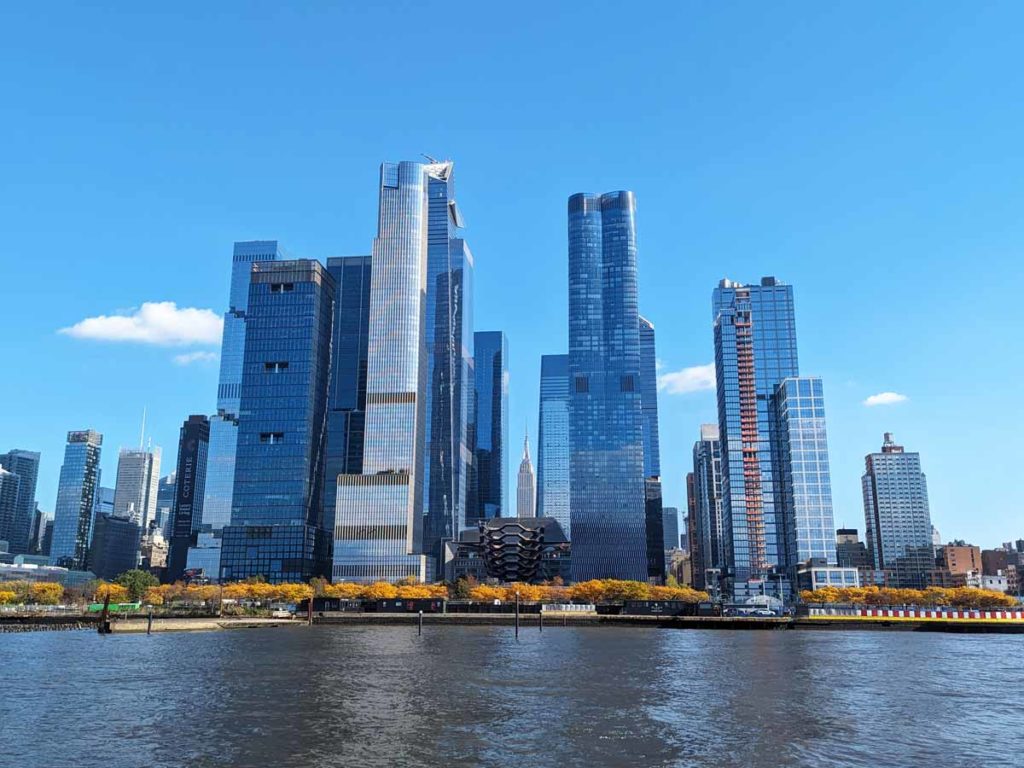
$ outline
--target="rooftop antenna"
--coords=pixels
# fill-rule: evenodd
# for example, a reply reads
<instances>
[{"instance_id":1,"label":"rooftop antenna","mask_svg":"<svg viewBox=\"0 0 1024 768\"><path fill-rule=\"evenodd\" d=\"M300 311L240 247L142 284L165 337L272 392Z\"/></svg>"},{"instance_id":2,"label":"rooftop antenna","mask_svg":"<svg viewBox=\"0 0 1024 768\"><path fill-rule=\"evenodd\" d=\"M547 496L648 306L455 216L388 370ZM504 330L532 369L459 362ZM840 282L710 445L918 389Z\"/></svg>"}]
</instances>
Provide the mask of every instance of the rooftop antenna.
<instances>
[{"instance_id":1,"label":"rooftop antenna","mask_svg":"<svg viewBox=\"0 0 1024 768\"><path fill-rule=\"evenodd\" d=\"M140 441L139 445L141 450L144 446L145 425L146 419L146 406L144 405L143 413L142 418L142 422L140 436Z\"/></svg>"}]
</instances>

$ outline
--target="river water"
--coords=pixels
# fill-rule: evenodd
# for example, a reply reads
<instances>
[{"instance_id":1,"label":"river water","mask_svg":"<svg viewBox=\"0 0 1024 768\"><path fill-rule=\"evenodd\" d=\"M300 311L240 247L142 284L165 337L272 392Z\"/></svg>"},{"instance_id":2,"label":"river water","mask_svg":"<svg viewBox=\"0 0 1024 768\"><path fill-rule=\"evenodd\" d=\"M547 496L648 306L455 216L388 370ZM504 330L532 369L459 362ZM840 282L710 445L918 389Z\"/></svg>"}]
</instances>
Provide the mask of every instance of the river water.
<instances>
[{"instance_id":1,"label":"river water","mask_svg":"<svg viewBox=\"0 0 1024 768\"><path fill-rule=\"evenodd\" d=\"M91 632L50 632L0 635L0 766L137 768L143 766L633 766L1024 766L1024 637L952 635L870 631L700 631L611 627L524 629L517 644L510 627L427 627L419 638L415 627L317 627L101 637Z\"/></svg>"}]
</instances>

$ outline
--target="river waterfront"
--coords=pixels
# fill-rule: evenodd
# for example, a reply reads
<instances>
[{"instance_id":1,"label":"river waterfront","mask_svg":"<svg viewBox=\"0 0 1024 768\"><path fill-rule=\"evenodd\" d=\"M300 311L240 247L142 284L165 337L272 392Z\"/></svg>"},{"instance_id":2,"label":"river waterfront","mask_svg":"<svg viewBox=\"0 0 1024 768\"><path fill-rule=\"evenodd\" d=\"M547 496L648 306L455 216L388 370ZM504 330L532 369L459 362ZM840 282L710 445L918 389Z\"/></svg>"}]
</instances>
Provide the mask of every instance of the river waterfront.
<instances>
[{"instance_id":1,"label":"river waterfront","mask_svg":"<svg viewBox=\"0 0 1024 768\"><path fill-rule=\"evenodd\" d=\"M101 637L91 631L0 635L0 670L6 691L0 699L0 755L5 766L136 768L140 766L698 766L1007 766L1024 764L1024 641L1019 637L866 632L749 632L593 627L525 629L518 644L508 627L426 627L421 638L414 627L324 627Z\"/></svg>"}]
</instances>

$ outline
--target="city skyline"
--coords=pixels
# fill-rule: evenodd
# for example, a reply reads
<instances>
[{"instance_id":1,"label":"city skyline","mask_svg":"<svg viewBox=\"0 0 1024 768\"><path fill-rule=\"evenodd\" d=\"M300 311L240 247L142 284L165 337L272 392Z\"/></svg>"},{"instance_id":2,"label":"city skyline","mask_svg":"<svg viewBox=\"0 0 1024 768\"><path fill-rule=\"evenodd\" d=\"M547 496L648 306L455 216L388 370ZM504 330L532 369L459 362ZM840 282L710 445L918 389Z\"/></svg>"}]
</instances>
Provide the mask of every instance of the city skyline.
<instances>
[{"instance_id":1,"label":"city skyline","mask_svg":"<svg viewBox=\"0 0 1024 768\"><path fill-rule=\"evenodd\" d=\"M789 54L758 49L706 72L706 84L677 63L665 71L708 107L695 113L671 97L661 115L647 85L638 90L633 112L639 129L627 139L613 136L600 164L593 163L593 147L610 138L608 127L572 131L588 93L534 96L560 119L526 143L519 137L498 149L471 118L463 129L432 129L425 120L375 138L315 105L325 118L318 130L291 128L303 141L287 142L272 137L283 128L278 117L249 134L237 149L213 133L196 147L172 135L159 136L180 171L136 183L130 167L97 168L125 144L153 153L130 125L163 108L129 100L108 105L123 120L80 159L81 168L45 169L30 159L49 133L40 127L33 138L14 133L8 146L28 149L12 167L12 280L32 285L43 273L58 302L46 313L28 296L10 296L11 317L20 320L20 337L11 341L15 354L37 363L4 383L4 394L24 405L2 421L5 451L9 446L42 453L37 500L52 515L65 432L87 426L106 434L102 470L115 476L118 447L136 445L138 412L149 406L153 444L172 452L180 422L190 413L213 413L217 364L206 359L215 354L220 332L202 313L183 318L210 342L180 347L81 340L103 325L76 326L86 318L128 316L148 301L210 311L217 320L226 290L222 255L235 239L277 236L299 255L366 253L373 194L351 194L342 205L336 183L341 176L355 190L371 188L375 165L382 159L426 151L452 157L459 165L467 229L477 255L475 312L477 328L505 328L510 342L510 423L535 422L540 355L564 350L564 198L578 189L630 189L637 191L643 310L659 330L662 473L666 505L685 507L684 479L698 424L716 420L709 389L710 333L706 325L706 292L720 277L753 280L771 273L797 288L802 368L822 377L827 391L835 526L864 527L859 482L864 456L890 430L922 456L934 522L944 535L997 546L1021 513L1000 495L998 479L1021 459L1020 447L965 468L957 460L963 442L987 439L977 412L962 406L985 381L986 399L1007 420L996 427L1009 435L1020 427L1010 383L1019 379L1020 361L998 352L1014 348L1010 326L997 321L996 285L1022 274L1014 249L1024 239L1013 214L1012 178L1018 175L1002 101L982 87L983 73L1010 53L1000 42L977 45L976 35L984 35L993 17L982 15L972 30L955 29L954 16L939 8L921 44L954 33L981 61L929 60L945 91L913 91L890 73L920 73L911 52L887 51L884 61L848 75L855 80L847 91L889 95L865 112L864 95L839 105L838 113L825 116L830 101L822 86L838 59L827 57L820 75L800 74ZM790 135L790 114L755 93L784 73L806 87L801 121ZM834 56L852 53L858 28L867 21L852 9L830 15L809 9L801 40L843 22L851 29ZM667 175L659 156L677 135L658 125L685 117L684 168ZM154 303L130 326L139 337L172 330L160 318L183 319ZM648 68L665 62L668 45L655 35L650 60L627 63L623 76L640 83ZM679 11L694 27L730 38L723 17ZM488 211L488 198L530 199L528 216ZM25 206L62 211L67 234L49 231ZM516 153L533 159L520 165L508 191L491 178ZM724 118L758 108L760 132L725 127ZM352 99L367 108L382 103L370 89L381 86L376 74ZM66 186L89 178L90 199L64 197ZM625 49L635 46L643 20L624 21ZM960 118L945 104L971 97L972 121ZM916 30L909 16L897 15L885 36ZM254 148L280 156L250 168L244 161ZM57 61L70 61L80 43L63 37ZM870 197L880 183L899 206L884 204ZM200 41L195 67L219 55ZM68 93L72 106L104 86L84 85L81 94ZM504 68L489 58L480 66L503 82ZM735 108L713 94L715 87L731 86ZM224 98L219 89L202 87L192 99ZM902 127L883 147L876 133L895 125ZM568 24L568 13L553 14L553 35ZM561 54L547 51L537 66L554 67ZM475 85L469 93L510 116ZM232 118L244 114L240 101L221 106ZM143 240L138 220L163 237ZM283 81L270 74L270 92L281 92ZM938 110L949 125L933 134ZM38 54L12 48L16 55L33 62ZM127 92L143 84L127 72ZM143 55L131 41L124 56ZM116 227L101 212L118 212ZM751 72L752 62L765 62L763 72ZM104 258L81 257L94 247ZM157 64L156 79L171 76Z\"/></svg>"}]
</instances>

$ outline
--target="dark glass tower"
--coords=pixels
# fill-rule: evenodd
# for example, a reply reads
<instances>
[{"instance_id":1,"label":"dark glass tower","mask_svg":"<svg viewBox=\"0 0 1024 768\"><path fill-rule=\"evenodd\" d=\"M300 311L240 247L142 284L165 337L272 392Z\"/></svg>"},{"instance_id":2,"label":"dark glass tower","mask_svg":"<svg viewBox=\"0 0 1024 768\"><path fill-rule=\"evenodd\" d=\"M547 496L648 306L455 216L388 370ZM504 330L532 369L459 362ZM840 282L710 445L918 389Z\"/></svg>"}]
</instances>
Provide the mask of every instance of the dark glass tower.
<instances>
[{"instance_id":1,"label":"dark glass tower","mask_svg":"<svg viewBox=\"0 0 1024 768\"><path fill-rule=\"evenodd\" d=\"M567 537L571 539L569 477L570 440L569 435L569 388L568 373L569 367L567 355L543 355L541 361L539 419L537 449L537 516L555 518Z\"/></svg>"},{"instance_id":2,"label":"dark glass tower","mask_svg":"<svg viewBox=\"0 0 1024 768\"><path fill-rule=\"evenodd\" d=\"M473 258L468 246L458 234L464 223L455 200L453 163L434 164L439 171L427 176L428 225L427 238L427 284L424 331L426 346L425 434L426 464L424 487L426 505L423 548L438 574L443 562L443 542L454 540L466 525L469 481L472 475L469 429L471 401L474 387L472 314Z\"/></svg>"},{"instance_id":3,"label":"dark glass tower","mask_svg":"<svg viewBox=\"0 0 1024 768\"><path fill-rule=\"evenodd\" d=\"M475 487L473 491L475 511L467 520L467 526L473 529L480 520L511 516L508 506L508 480L509 400L508 343L504 333L499 330L474 333L475 401L473 428L473 442Z\"/></svg>"},{"instance_id":4,"label":"dark glass tower","mask_svg":"<svg viewBox=\"0 0 1024 768\"><path fill-rule=\"evenodd\" d=\"M190 415L180 428L177 462L174 486L175 494L166 577L172 583L182 578L185 570L189 546L195 546L197 534L201 526L206 479L206 471L210 433L210 421L205 415Z\"/></svg>"},{"instance_id":5,"label":"dark glass tower","mask_svg":"<svg viewBox=\"0 0 1024 768\"><path fill-rule=\"evenodd\" d=\"M693 449L693 468L692 505L690 511L693 536L690 545L694 582L699 588L712 587L706 580L708 570L725 568L728 560L727 549L729 543L723 536L722 473L721 451L718 425L706 424L700 427L700 440L695 443Z\"/></svg>"},{"instance_id":6,"label":"dark glass tower","mask_svg":"<svg viewBox=\"0 0 1024 768\"><path fill-rule=\"evenodd\" d=\"M6 530L0 527L0 538L8 541L11 553L18 554L30 552L31 529L36 507L36 489L41 455L37 452L16 449L0 455L0 467L18 476L18 492L11 509L10 523Z\"/></svg>"},{"instance_id":7,"label":"dark glass tower","mask_svg":"<svg viewBox=\"0 0 1024 768\"><path fill-rule=\"evenodd\" d=\"M231 523L223 532L220 574L223 581L261 576L271 583L302 582L325 572L329 547L323 519L323 478L325 462L327 409L335 287L329 272L315 260L257 262L252 269L248 305Z\"/></svg>"},{"instance_id":8,"label":"dark glass tower","mask_svg":"<svg viewBox=\"0 0 1024 768\"><path fill-rule=\"evenodd\" d=\"M648 541L661 550L662 536L649 536L647 521L653 498L645 488L640 360L635 201L631 192L613 192L602 195L576 194L568 199L569 276L570 510L573 548L572 571L574 581L611 577L645 581L649 574ZM659 492L657 522L661 521Z\"/></svg>"},{"instance_id":9,"label":"dark glass tower","mask_svg":"<svg viewBox=\"0 0 1024 768\"><path fill-rule=\"evenodd\" d=\"M329 532L334 530L338 474L358 475L362 473L366 405L368 338L371 274L371 256L328 258L327 268L334 280L336 300L332 333L332 356L327 418L327 450L323 491L324 526Z\"/></svg>"},{"instance_id":10,"label":"dark glass tower","mask_svg":"<svg viewBox=\"0 0 1024 768\"><path fill-rule=\"evenodd\" d=\"M100 461L103 436L92 430L68 432L64 461L61 469L54 512L53 530L50 551L50 564L76 570L85 570L87 560L95 498L100 482Z\"/></svg>"}]
</instances>

